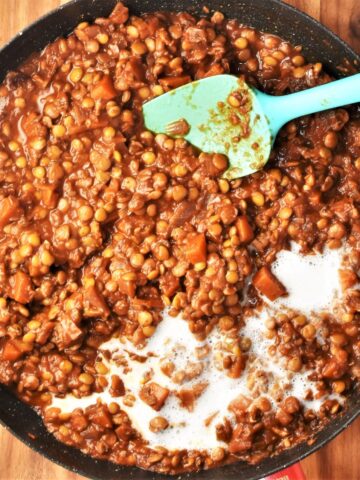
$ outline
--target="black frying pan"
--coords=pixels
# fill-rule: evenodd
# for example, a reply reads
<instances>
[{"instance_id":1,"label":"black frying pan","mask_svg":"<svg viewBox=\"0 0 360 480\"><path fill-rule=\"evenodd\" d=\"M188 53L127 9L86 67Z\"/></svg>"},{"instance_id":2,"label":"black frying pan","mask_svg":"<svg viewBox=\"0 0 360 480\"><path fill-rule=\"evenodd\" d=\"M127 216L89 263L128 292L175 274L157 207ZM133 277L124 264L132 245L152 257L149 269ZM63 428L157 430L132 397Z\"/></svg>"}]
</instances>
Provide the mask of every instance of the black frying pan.
<instances>
[{"instance_id":1,"label":"black frying pan","mask_svg":"<svg viewBox=\"0 0 360 480\"><path fill-rule=\"evenodd\" d=\"M360 58L351 48L323 26L311 18L278 0L210 0L206 3L214 10L220 10L230 18L237 18L243 23L268 32L277 34L295 44L304 45L304 54L311 61L322 61L328 72L335 76L343 74L336 68L346 60L356 68L359 64ZM0 422L27 445L57 463L73 471L94 479L109 480L119 479L124 480L164 480L172 477L153 473L134 468L121 467L110 462L96 460L75 449L60 443L47 432L39 416L28 406L21 402L4 387L0 385ZM79 22L109 15L117 0L74 0L43 17L19 34L0 51L0 82L9 70L14 69L32 53L41 49L58 37L69 34ZM355 392L350 400L346 412L325 427L311 446L303 443L272 458L268 458L255 467L242 462L220 468L182 476L190 479L203 480L254 480L267 476L300 460L323 446L349 425L360 414L360 399ZM203 0L179 0L175 3L171 0L125 0L132 13L139 14L156 10L185 10L198 15L202 13Z\"/></svg>"}]
</instances>

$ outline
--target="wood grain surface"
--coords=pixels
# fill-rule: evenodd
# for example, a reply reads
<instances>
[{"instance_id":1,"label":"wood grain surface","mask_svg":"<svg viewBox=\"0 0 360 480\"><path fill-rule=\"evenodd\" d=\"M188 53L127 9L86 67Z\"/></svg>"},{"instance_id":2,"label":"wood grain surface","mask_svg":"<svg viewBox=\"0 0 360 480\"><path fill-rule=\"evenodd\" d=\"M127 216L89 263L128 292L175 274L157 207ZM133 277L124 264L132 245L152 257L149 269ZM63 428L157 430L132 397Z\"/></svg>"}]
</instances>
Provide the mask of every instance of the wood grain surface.
<instances>
[{"instance_id":1,"label":"wood grain surface","mask_svg":"<svg viewBox=\"0 0 360 480\"><path fill-rule=\"evenodd\" d=\"M348 429L320 451L303 460L302 465L308 480L360 480L360 454L357 441L360 437L360 418L348 428ZM80 480L84 478L68 471L47 460L24 445L0 426L0 480ZM360 51L360 0L287 0L288 3L316 18L353 46L355 50ZM68 0L0 0L0 46L10 39L15 33L40 16L59 5L64 4Z\"/></svg>"}]
</instances>

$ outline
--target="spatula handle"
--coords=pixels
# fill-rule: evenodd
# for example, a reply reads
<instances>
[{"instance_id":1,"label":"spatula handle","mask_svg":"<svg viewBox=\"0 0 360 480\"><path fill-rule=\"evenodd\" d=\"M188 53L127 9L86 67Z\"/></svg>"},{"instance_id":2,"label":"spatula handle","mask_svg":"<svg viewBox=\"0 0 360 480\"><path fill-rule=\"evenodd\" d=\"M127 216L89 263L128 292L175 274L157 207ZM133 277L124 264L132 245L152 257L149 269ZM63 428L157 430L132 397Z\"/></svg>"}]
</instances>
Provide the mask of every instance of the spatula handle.
<instances>
[{"instance_id":1,"label":"spatula handle","mask_svg":"<svg viewBox=\"0 0 360 480\"><path fill-rule=\"evenodd\" d=\"M277 130L288 121L301 116L354 103L360 102L360 73L345 78L299 92L293 94L276 97L267 95L266 101L263 97L261 102L269 119L272 126L272 130Z\"/></svg>"}]
</instances>

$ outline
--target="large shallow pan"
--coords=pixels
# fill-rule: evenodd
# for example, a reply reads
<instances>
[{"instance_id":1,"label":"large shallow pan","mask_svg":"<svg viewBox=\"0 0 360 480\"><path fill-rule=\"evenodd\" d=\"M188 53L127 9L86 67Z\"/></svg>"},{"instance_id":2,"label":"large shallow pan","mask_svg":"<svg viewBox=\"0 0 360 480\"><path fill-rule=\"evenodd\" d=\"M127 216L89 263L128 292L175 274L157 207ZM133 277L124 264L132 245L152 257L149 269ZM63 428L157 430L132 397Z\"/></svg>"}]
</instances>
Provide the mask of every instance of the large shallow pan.
<instances>
[{"instance_id":1,"label":"large shallow pan","mask_svg":"<svg viewBox=\"0 0 360 480\"><path fill-rule=\"evenodd\" d=\"M207 3L213 10L220 10L229 17L236 18L243 23L268 32L275 33L295 44L303 45L305 54L310 61L322 61L328 71L336 77L342 74L336 67L347 62L355 66L359 65L360 59L348 46L323 26L311 18L278 0L212 0L208 2L201 0L153 0L125 0L132 13L137 14L163 9L170 10L186 10L192 13L201 14L203 5ZM162 480L170 477L144 471L136 468L121 467L109 462L96 460L60 443L46 431L39 416L28 406L21 402L5 388L0 385L0 422L27 445L53 461L73 471L94 479L109 480ZM15 68L33 52L40 50L57 37L67 35L81 21L94 19L100 16L107 16L118 0L74 0L46 15L19 34L0 51L0 82L8 71ZM360 398L354 393L344 414L328 425L317 437L316 441L310 446L305 443L301 444L274 457L265 460L255 467L242 462L225 467L182 476L191 480L257 480L298 461L323 446L351 423L360 414Z\"/></svg>"}]
</instances>

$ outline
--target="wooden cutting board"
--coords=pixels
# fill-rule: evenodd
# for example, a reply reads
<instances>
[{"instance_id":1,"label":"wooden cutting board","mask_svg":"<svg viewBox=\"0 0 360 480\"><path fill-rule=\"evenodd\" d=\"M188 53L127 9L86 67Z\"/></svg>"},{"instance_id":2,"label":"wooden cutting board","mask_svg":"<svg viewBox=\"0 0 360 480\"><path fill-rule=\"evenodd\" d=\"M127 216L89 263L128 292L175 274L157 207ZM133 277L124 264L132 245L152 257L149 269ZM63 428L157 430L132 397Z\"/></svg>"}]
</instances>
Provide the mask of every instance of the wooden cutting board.
<instances>
[{"instance_id":1,"label":"wooden cutting board","mask_svg":"<svg viewBox=\"0 0 360 480\"><path fill-rule=\"evenodd\" d=\"M360 454L357 441L360 437L360 417L355 423L328 445L302 462L302 466L308 480L360 480ZM47 460L24 445L0 426L0 480L81 480L85 477L73 474ZM355 50L360 51L360 0L285 0L290 4L318 19L324 24L353 46ZM31 22L50 10L68 0L0 0L0 46L10 39L13 35Z\"/></svg>"}]
</instances>

